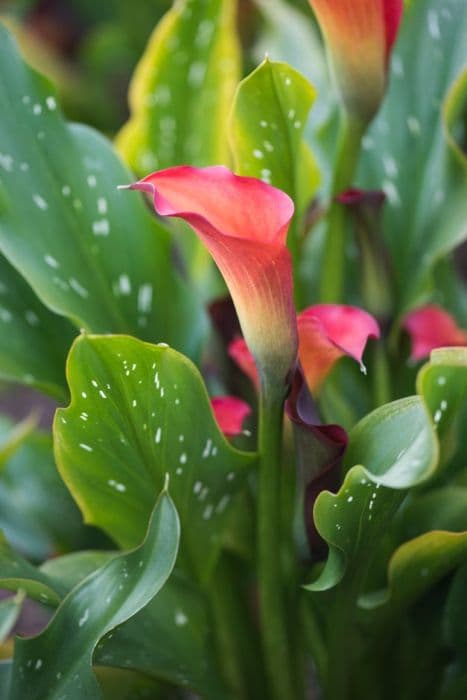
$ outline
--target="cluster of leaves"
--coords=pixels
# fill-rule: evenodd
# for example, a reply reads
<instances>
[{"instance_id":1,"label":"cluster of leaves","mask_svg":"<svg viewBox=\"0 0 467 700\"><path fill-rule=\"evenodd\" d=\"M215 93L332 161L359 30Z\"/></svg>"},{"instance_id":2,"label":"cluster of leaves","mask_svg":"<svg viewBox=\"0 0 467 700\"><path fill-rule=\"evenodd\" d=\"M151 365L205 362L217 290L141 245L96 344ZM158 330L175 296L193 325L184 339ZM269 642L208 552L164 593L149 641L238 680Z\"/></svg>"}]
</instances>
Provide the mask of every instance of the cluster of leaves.
<instances>
[{"instance_id":1,"label":"cluster of leaves","mask_svg":"<svg viewBox=\"0 0 467 700\"><path fill-rule=\"evenodd\" d=\"M328 203L338 116L336 97L311 18L279 1L256 3L262 19L256 45L273 55L240 82L240 51L233 0L181 0L160 21L130 84L131 117L113 144L92 129L65 121L53 85L25 64L7 30L0 27L0 378L45 392L60 402L51 437L28 425L0 423L0 587L15 593L0 605L0 635L6 640L27 597L47 608L51 622L39 637L16 640L14 658L0 663L0 693L9 698L168 698L188 687L208 700L266 697L250 595L256 469L255 436L240 438L235 447L224 438L214 418L207 393L231 387L236 378L209 321L205 305L225 290L202 246L179 225L164 226L150 214L140 196L124 196L116 187L155 169L186 163L198 166L221 163L280 187L293 198L297 210L289 234L299 308L317 299L321 266L323 210ZM364 138L356 185L386 191L387 203L371 234L379 237L391 262L384 348L389 370L384 378L379 351L370 358L368 379L344 361L327 381L319 398L322 417L351 429L338 493L322 492L314 507L315 525L330 549L325 563L293 564L292 580L310 584L300 591L296 638L305 640L327 698L363 697L458 700L467 692L466 578L467 574L467 443L461 420L466 417L467 350L438 350L415 377L399 327L404 312L431 297L467 320L465 304L451 254L467 234L467 162L462 128L466 105L465 43L467 12L461 0L411 0L392 59L390 85L382 109ZM368 306L361 283L350 217L345 300Z\"/></svg>"}]
</instances>

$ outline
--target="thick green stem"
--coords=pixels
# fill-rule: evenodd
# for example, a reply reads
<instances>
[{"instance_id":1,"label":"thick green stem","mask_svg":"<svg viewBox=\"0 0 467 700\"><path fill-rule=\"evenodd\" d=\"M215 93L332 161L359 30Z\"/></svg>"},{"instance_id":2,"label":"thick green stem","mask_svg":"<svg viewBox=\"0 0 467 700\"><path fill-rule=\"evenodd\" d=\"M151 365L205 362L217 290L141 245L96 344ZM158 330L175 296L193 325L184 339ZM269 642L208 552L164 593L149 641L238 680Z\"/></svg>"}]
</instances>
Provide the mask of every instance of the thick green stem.
<instances>
[{"instance_id":1,"label":"thick green stem","mask_svg":"<svg viewBox=\"0 0 467 700\"><path fill-rule=\"evenodd\" d=\"M351 185L358 159L363 128L361 124L350 119L343 113L331 192L332 200L328 214L324 240L323 263L320 291L321 301L327 303L338 303L342 301L344 292L345 252L346 237L345 220L346 214L344 206L333 198Z\"/></svg>"},{"instance_id":2,"label":"thick green stem","mask_svg":"<svg viewBox=\"0 0 467 700\"><path fill-rule=\"evenodd\" d=\"M259 449L260 457L258 495L258 516L257 539L258 572L262 641L266 670L270 687L268 697L272 700L295 700L298 696L293 672L292 651L287 628L287 613L281 561L281 496L280 492L281 478L281 458L283 407L285 395L284 387L280 391L270 386L264 378L261 383L259 422Z\"/></svg>"},{"instance_id":3,"label":"thick green stem","mask_svg":"<svg viewBox=\"0 0 467 700\"><path fill-rule=\"evenodd\" d=\"M259 666L257 657L259 645L259 639L251 621L250 614L244 595L238 563L231 555L224 553L218 564L210 585L210 596L216 627L216 633L219 650L220 662L224 668L224 674L230 690L230 696L238 700L253 700L264 695L265 690L263 669Z\"/></svg>"}]
</instances>

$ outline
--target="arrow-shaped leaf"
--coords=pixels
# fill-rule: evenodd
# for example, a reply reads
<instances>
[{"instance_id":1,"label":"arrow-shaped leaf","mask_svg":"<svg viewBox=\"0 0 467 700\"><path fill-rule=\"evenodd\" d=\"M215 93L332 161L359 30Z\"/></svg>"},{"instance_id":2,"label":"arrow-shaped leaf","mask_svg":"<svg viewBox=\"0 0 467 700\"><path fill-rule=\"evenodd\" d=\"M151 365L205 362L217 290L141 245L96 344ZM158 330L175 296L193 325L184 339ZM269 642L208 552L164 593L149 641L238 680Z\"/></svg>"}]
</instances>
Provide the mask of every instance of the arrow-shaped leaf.
<instances>
[{"instance_id":1,"label":"arrow-shaped leaf","mask_svg":"<svg viewBox=\"0 0 467 700\"><path fill-rule=\"evenodd\" d=\"M131 618L149 603L160 590L170 575L176 559L179 537L179 522L175 507L165 490L159 498L152 514L144 542L133 551L117 556L87 578L66 597L46 630L37 637L16 640L14 661L9 700L18 700L26 697L30 700L57 700L65 696L70 700L97 700L103 697L91 667L93 652L100 639L114 628Z\"/></svg>"},{"instance_id":2,"label":"arrow-shaped leaf","mask_svg":"<svg viewBox=\"0 0 467 700\"><path fill-rule=\"evenodd\" d=\"M214 418L207 393L197 368L183 356L169 348L150 345L129 337L82 336L74 344L68 360L68 377L72 398L70 406L57 412L54 428L56 457L60 472L84 514L86 521L100 526L123 547L131 546L141 538L154 496L168 472L171 476L171 489L183 526L182 559L202 575L208 574L216 558L232 495L238 490L249 467L253 464L255 456L232 448L220 431Z\"/></svg>"}]
</instances>

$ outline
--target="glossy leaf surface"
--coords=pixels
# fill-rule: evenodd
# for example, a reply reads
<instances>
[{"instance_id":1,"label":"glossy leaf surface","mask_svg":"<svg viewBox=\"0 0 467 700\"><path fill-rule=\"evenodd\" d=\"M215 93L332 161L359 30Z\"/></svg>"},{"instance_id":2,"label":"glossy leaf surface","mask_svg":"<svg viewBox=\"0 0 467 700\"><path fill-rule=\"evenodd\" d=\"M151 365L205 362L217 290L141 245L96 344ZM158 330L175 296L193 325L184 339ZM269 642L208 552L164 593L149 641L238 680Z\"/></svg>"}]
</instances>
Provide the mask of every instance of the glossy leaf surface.
<instances>
[{"instance_id":1,"label":"glossy leaf surface","mask_svg":"<svg viewBox=\"0 0 467 700\"><path fill-rule=\"evenodd\" d=\"M361 183L368 189L383 188L388 196L385 218L386 240L397 266L398 303L401 310L413 305L427 288L429 274L436 260L451 250L465 238L465 222L467 215L467 158L456 141L456 123L465 105L467 80L465 72L461 74L467 58L467 48L464 38L467 32L467 7L462 0L415 0L407 5L398 40L392 56L389 90L382 109L364 140L364 152L360 176Z\"/></svg>"},{"instance_id":2,"label":"glossy leaf surface","mask_svg":"<svg viewBox=\"0 0 467 700\"><path fill-rule=\"evenodd\" d=\"M303 133L310 109L314 101L315 91L306 78L285 63L266 60L239 84L233 108L230 127L232 144L237 170L240 174L261 179L288 193L300 209L309 201L317 183L318 176L308 147L303 140Z\"/></svg>"},{"instance_id":3,"label":"glossy leaf surface","mask_svg":"<svg viewBox=\"0 0 467 700\"><path fill-rule=\"evenodd\" d=\"M254 460L254 455L240 452L232 448L220 431L214 418L207 394L198 371L186 358L167 347L153 346L129 337L82 336L74 344L68 363L68 376L72 397L71 406L58 411L55 423L55 448L59 470L88 522L100 526L123 547L130 546L141 538L154 496L161 486L166 473L171 474L171 491L180 514L184 535L182 543L182 559L200 574L206 575L215 561L230 501Z\"/></svg>"},{"instance_id":4,"label":"glossy leaf surface","mask_svg":"<svg viewBox=\"0 0 467 700\"><path fill-rule=\"evenodd\" d=\"M409 397L378 408L366 417L351 431L345 461L347 466L355 465L348 472L338 493L322 492L315 503L314 516L317 529L331 547L326 565L318 580L309 585L311 590L325 590L334 586L346 575L355 576L361 567L365 567L370 559L380 538L405 496L405 490L430 476L437 464L438 445L429 415L421 397Z\"/></svg>"},{"instance_id":5,"label":"glossy leaf surface","mask_svg":"<svg viewBox=\"0 0 467 700\"><path fill-rule=\"evenodd\" d=\"M101 637L136 614L152 600L162 587L171 573L177 553L179 537L179 523L176 511L168 494L164 490L155 507L143 543L131 552L119 555L89 576L66 597L46 630L35 638L17 640L9 699L23 698L57 700L65 695L71 700L85 697L91 700L101 698L102 694L91 668L93 652Z\"/></svg>"},{"instance_id":6,"label":"glossy leaf surface","mask_svg":"<svg viewBox=\"0 0 467 700\"><path fill-rule=\"evenodd\" d=\"M168 233L150 216L140 198L130 199L116 189L118 185L132 180L132 176L120 162L106 139L87 127L67 124L61 115L53 89L46 80L29 69L23 62L5 28L0 27L0 61L2 68L0 87L0 110L3 116L0 127L0 248L9 261L18 269L44 304L54 311L69 318L76 326L97 332L128 332L146 339L169 342L189 353L195 353L203 329L202 316L195 296L189 294L172 265ZM167 304L168 297L171 301L169 316Z\"/></svg>"}]
</instances>

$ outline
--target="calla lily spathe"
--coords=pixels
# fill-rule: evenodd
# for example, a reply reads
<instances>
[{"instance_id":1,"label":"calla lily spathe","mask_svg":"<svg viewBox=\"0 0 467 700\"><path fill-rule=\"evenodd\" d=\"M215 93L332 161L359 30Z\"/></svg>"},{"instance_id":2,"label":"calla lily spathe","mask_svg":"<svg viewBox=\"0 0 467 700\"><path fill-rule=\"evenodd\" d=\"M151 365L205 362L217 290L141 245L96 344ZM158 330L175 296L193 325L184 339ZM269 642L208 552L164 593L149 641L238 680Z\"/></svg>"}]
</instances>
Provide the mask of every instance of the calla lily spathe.
<instances>
[{"instance_id":1,"label":"calla lily spathe","mask_svg":"<svg viewBox=\"0 0 467 700\"><path fill-rule=\"evenodd\" d=\"M409 334L411 341L411 358L414 362L429 357L431 350L441 347L458 346L467 346L467 332L459 327L455 319L446 311L434 304L429 304L414 310L405 316L403 327Z\"/></svg>"},{"instance_id":2,"label":"calla lily spathe","mask_svg":"<svg viewBox=\"0 0 467 700\"><path fill-rule=\"evenodd\" d=\"M284 382L296 358L297 346L297 332L293 298L292 263L286 244L287 231L294 209L292 200L283 192L257 179L237 176L221 165L199 169L188 166L178 166L151 174L129 188L147 192L152 196L155 209L160 216L178 217L190 224L209 251L220 270L228 287L238 315L243 334L261 372L266 376Z\"/></svg>"},{"instance_id":3,"label":"calla lily spathe","mask_svg":"<svg viewBox=\"0 0 467 700\"><path fill-rule=\"evenodd\" d=\"M363 123L369 122L378 109L385 91L388 64L391 50L396 38L403 10L403 0L309 0L324 36L332 67L345 107L349 113Z\"/></svg>"},{"instance_id":4,"label":"calla lily spathe","mask_svg":"<svg viewBox=\"0 0 467 700\"><path fill-rule=\"evenodd\" d=\"M307 308L297 316L299 343L298 355L306 382L310 390L316 393L336 362L345 355L352 357L364 368L362 361L364 351L369 338L379 339L380 335L379 327L373 316L359 308L345 305L319 304ZM257 374L253 359L244 340L238 337L229 345L229 354L256 386L258 385Z\"/></svg>"},{"instance_id":5,"label":"calla lily spathe","mask_svg":"<svg viewBox=\"0 0 467 700\"><path fill-rule=\"evenodd\" d=\"M251 413L251 408L246 402L234 396L219 396L211 398L211 405L217 422L224 435L231 437L241 434L244 421Z\"/></svg>"}]
</instances>

